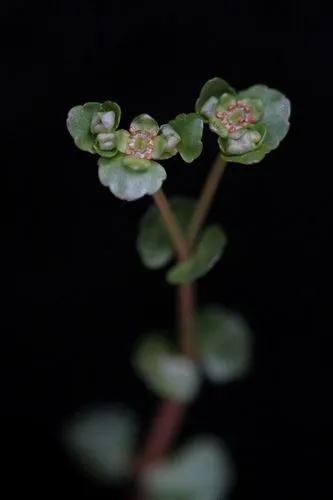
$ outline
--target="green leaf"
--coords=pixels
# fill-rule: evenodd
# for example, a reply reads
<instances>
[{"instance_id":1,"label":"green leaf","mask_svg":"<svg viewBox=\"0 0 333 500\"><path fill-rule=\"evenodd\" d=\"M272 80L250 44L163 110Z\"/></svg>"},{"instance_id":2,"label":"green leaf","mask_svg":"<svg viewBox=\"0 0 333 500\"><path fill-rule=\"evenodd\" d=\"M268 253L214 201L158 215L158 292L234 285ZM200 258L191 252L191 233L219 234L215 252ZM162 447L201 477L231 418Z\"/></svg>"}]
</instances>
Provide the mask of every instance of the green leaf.
<instances>
[{"instance_id":1,"label":"green leaf","mask_svg":"<svg viewBox=\"0 0 333 500\"><path fill-rule=\"evenodd\" d=\"M235 94L235 90L224 80L220 78L214 78L207 81L202 88L199 97L196 102L195 109L197 113L200 113L203 106L211 97L219 98L223 93Z\"/></svg>"},{"instance_id":2,"label":"green leaf","mask_svg":"<svg viewBox=\"0 0 333 500\"><path fill-rule=\"evenodd\" d=\"M265 146L270 150L275 149L286 135L289 129L290 101L280 92L278 90L272 89L264 85L255 85L243 91L238 94L238 98L253 98L260 99L263 104L263 115L260 121L265 124L267 131L264 141Z\"/></svg>"},{"instance_id":3,"label":"green leaf","mask_svg":"<svg viewBox=\"0 0 333 500\"><path fill-rule=\"evenodd\" d=\"M147 194L152 194L159 190L163 182L166 178L166 173L163 167L152 160L148 169L144 171L134 171L124 165L123 161L124 155L120 154L112 158L100 158L98 162L99 168L99 178L102 184L108 187L115 196L123 200L132 201L138 199Z\"/></svg>"},{"instance_id":4,"label":"green leaf","mask_svg":"<svg viewBox=\"0 0 333 500\"><path fill-rule=\"evenodd\" d=\"M149 499L158 500L225 500L230 491L234 481L234 467L224 444L216 438L209 436L202 436L194 439L174 455L171 459L149 467L143 474L143 484L145 492Z\"/></svg>"},{"instance_id":5,"label":"green leaf","mask_svg":"<svg viewBox=\"0 0 333 500\"><path fill-rule=\"evenodd\" d=\"M201 311L198 315L197 320L197 342L198 354L206 374L211 381L219 383L224 382L228 382L239 378L245 374L249 368L251 362L252 348L252 337L251 332L247 324L239 314L233 313L219 306L210 306Z\"/></svg>"},{"instance_id":6,"label":"green leaf","mask_svg":"<svg viewBox=\"0 0 333 500\"><path fill-rule=\"evenodd\" d=\"M173 258L173 250L170 239L159 211L155 205L152 205L145 214L140 224L137 246L138 251L144 265L150 269L159 269L168 263ZM194 200L182 197L170 198L170 204L182 228L186 230L191 220L195 204Z\"/></svg>"},{"instance_id":7,"label":"green leaf","mask_svg":"<svg viewBox=\"0 0 333 500\"><path fill-rule=\"evenodd\" d=\"M220 149L220 153L222 158L228 162L231 162L245 164L252 164L260 162L270 150L267 146L263 143L257 148L255 150L244 153L240 155L232 155L225 153L224 148L223 139L219 136L218 142Z\"/></svg>"},{"instance_id":8,"label":"green leaf","mask_svg":"<svg viewBox=\"0 0 333 500\"><path fill-rule=\"evenodd\" d=\"M154 146L153 159L168 159L178 153L177 146L181 140L179 134L168 124L163 124L160 129L160 135L154 139Z\"/></svg>"},{"instance_id":9,"label":"green leaf","mask_svg":"<svg viewBox=\"0 0 333 500\"><path fill-rule=\"evenodd\" d=\"M203 120L197 113L183 114L178 115L175 119L169 122L170 126L179 134L181 140L177 146L179 152L185 162L190 163L197 158L201 154L203 146L201 139L202 139L203 127Z\"/></svg>"},{"instance_id":10,"label":"green leaf","mask_svg":"<svg viewBox=\"0 0 333 500\"><path fill-rule=\"evenodd\" d=\"M214 225L209 227L205 230L199 243L192 256L190 256L188 260L177 264L170 269L167 274L167 281L171 284L180 284L189 283L205 275L215 264L221 256L226 245L227 240L225 234L217 225Z\"/></svg>"},{"instance_id":11,"label":"green leaf","mask_svg":"<svg viewBox=\"0 0 333 500\"><path fill-rule=\"evenodd\" d=\"M79 149L92 153L96 153L93 147L94 141L94 137L91 133L90 128L91 120L94 113L100 111L101 104L96 102L91 102L84 105L75 106L68 113L66 124L69 132L73 138L76 145Z\"/></svg>"},{"instance_id":12,"label":"green leaf","mask_svg":"<svg viewBox=\"0 0 333 500\"><path fill-rule=\"evenodd\" d=\"M103 102L101 107L101 111L105 112L112 111L115 113L115 119L113 127L113 131L117 129L119 125L121 117L121 109L119 105L115 102L111 101L106 101L104 102Z\"/></svg>"},{"instance_id":13,"label":"green leaf","mask_svg":"<svg viewBox=\"0 0 333 500\"><path fill-rule=\"evenodd\" d=\"M189 402L197 395L200 384L200 379L195 365L193 361L179 354L173 353L167 341L162 335L152 334L143 339L135 354L133 364L138 374L143 380L147 387L160 397L174 400L185 403Z\"/></svg>"},{"instance_id":14,"label":"green leaf","mask_svg":"<svg viewBox=\"0 0 333 500\"><path fill-rule=\"evenodd\" d=\"M128 479L133 472L134 452L137 430L135 419L129 411L119 407L108 406L100 408L94 408L78 414L66 425L64 435L65 442L71 454L80 462L87 472L103 482L119 482Z\"/></svg>"}]
</instances>

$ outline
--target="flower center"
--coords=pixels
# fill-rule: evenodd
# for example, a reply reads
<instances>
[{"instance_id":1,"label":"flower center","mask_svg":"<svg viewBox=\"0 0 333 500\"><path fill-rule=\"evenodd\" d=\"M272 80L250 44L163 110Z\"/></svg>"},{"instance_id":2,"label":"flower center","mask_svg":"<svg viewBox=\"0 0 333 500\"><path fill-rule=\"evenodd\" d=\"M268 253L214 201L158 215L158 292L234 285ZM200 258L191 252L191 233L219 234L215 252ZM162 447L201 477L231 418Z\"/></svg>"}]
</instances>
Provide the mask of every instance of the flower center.
<instances>
[{"instance_id":1,"label":"flower center","mask_svg":"<svg viewBox=\"0 0 333 500\"><path fill-rule=\"evenodd\" d=\"M134 129L130 129L131 136L127 145L126 154L142 159L151 159L152 157L154 144L153 139L156 134L149 131L138 131Z\"/></svg>"},{"instance_id":2,"label":"flower center","mask_svg":"<svg viewBox=\"0 0 333 500\"><path fill-rule=\"evenodd\" d=\"M215 116L221 121L222 125L226 128L229 133L233 133L240 129L244 128L246 125L255 123L257 120L253 113L252 109L250 105L244 101L240 100L236 100L229 105L225 110L218 111Z\"/></svg>"}]
</instances>

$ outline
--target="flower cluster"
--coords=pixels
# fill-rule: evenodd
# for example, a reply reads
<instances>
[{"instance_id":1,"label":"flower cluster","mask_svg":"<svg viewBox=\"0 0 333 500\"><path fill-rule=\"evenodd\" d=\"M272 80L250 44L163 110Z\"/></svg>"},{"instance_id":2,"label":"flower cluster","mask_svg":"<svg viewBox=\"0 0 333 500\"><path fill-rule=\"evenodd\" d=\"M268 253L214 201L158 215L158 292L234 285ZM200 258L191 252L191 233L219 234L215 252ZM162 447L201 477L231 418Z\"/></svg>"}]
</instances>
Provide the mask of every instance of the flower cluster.
<instances>
[{"instance_id":1,"label":"flower cluster","mask_svg":"<svg viewBox=\"0 0 333 500\"><path fill-rule=\"evenodd\" d=\"M200 155L202 148L201 138L203 127L203 120L197 113L178 115L172 122L160 126L149 114L142 114L136 117L131 123L128 130L118 128L120 122L121 112L120 107L115 102L107 101L103 103L91 102L72 108L68 114L67 125L69 131L79 149L99 155L99 177L103 185L108 186L117 197L130 201L158 191L166 177L165 169L155 160L166 160L179 153L186 162L191 162Z\"/></svg>"},{"instance_id":2,"label":"flower cluster","mask_svg":"<svg viewBox=\"0 0 333 500\"><path fill-rule=\"evenodd\" d=\"M209 123L209 128L219 136L218 141L222 157L227 161L249 164L258 162L270 151L276 148L289 129L290 104L287 98L275 89L271 89L263 85L256 85L244 91L238 93L226 82L218 77L206 82L196 103L196 110Z\"/></svg>"},{"instance_id":3,"label":"flower cluster","mask_svg":"<svg viewBox=\"0 0 333 500\"><path fill-rule=\"evenodd\" d=\"M157 161L169 159L179 153L184 161L190 163L201 154L203 126L204 121L208 123L210 130L217 134L221 156L227 161L248 164L259 162L270 151L276 148L287 133L289 126L290 103L286 97L278 91L262 85L257 85L238 93L226 82L219 78L213 78L204 85L196 104L195 113L180 114L168 123L161 126L148 114L142 114L134 118L127 130L118 128L121 116L121 110L117 103L110 101L101 103L91 102L72 108L68 114L67 127L79 149L99 155L99 178L117 197L130 201L158 191L166 177L166 171Z\"/></svg>"}]
</instances>

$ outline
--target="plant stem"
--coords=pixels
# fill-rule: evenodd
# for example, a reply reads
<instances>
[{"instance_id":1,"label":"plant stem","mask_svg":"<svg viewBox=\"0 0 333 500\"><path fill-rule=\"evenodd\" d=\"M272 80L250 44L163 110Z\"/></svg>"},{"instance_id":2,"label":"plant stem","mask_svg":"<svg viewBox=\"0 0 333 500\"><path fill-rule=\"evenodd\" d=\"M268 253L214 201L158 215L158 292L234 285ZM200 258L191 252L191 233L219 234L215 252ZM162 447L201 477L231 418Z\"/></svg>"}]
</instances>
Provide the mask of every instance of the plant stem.
<instances>
[{"instance_id":1,"label":"plant stem","mask_svg":"<svg viewBox=\"0 0 333 500\"><path fill-rule=\"evenodd\" d=\"M177 291L178 317L180 336L179 346L182 353L187 357L194 359L195 357L195 344L194 340L195 328L195 284L190 282L189 284L179 285Z\"/></svg>"},{"instance_id":2,"label":"plant stem","mask_svg":"<svg viewBox=\"0 0 333 500\"><path fill-rule=\"evenodd\" d=\"M202 226L210 207L218 185L226 166L219 154L212 166L198 202L186 238L162 190L152 195L159 210L177 256L178 261L184 261L189 257L191 249ZM155 415L144 449L137 461L136 471L138 475L148 466L161 460L167 453L180 427L185 414L186 406L178 402L170 400L164 400L160 404ZM187 357L195 359L195 344L194 340L195 330L195 283L179 285L177 291L178 317L180 337L180 351Z\"/></svg>"},{"instance_id":3,"label":"plant stem","mask_svg":"<svg viewBox=\"0 0 333 500\"><path fill-rule=\"evenodd\" d=\"M149 465L157 462L166 455L170 445L177 433L185 413L185 406L175 401L167 400L163 400L158 407L155 415L152 424L147 442L143 452L137 461L136 468L139 473Z\"/></svg>"},{"instance_id":4,"label":"plant stem","mask_svg":"<svg viewBox=\"0 0 333 500\"><path fill-rule=\"evenodd\" d=\"M160 403L155 416L143 451L138 459L136 468L138 473L151 464L160 461L166 454L171 444L177 433L185 414L185 405L175 401L169 400L165 400ZM194 343L193 339L194 331L195 305L193 284L187 284L178 286L178 310L180 341L180 348L184 356L193 357L194 351ZM189 255L188 245L182 230L162 190L153 195L154 201L159 209L178 259L178 261L183 261L187 259Z\"/></svg>"},{"instance_id":5,"label":"plant stem","mask_svg":"<svg viewBox=\"0 0 333 500\"><path fill-rule=\"evenodd\" d=\"M152 195L154 200L156 204L159 209L160 213L170 237L173 246L178 258L178 260L182 261L187 259L189 254L188 245L182 230L169 204L169 203L162 190L160 190Z\"/></svg>"},{"instance_id":6,"label":"plant stem","mask_svg":"<svg viewBox=\"0 0 333 500\"><path fill-rule=\"evenodd\" d=\"M210 208L220 180L225 170L226 163L219 154L218 154L212 166L205 183L195 209L193 217L188 230L187 241L190 249L192 248L199 233Z\"/></svg>"}]
</instances>

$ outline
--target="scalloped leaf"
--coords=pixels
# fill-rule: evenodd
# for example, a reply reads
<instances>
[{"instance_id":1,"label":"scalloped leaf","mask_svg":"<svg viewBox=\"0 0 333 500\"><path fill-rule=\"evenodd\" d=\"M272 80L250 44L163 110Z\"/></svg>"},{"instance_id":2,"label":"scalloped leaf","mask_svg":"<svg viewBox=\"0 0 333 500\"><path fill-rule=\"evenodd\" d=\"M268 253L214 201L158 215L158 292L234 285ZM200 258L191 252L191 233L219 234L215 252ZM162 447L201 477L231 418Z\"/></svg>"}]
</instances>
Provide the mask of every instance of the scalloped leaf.
<instances>
[{"instance_id":1,"label":"scalloped leaf","mask_svg":"<svg viewBox=\"0 0 333 500\"><path fill-rule=\"evenodd\" d=\"M150 467L143 474L143 485L148 498L155 500L225 500L233 485L235 476L233 463L225 446L221 441L212 436L198 436L184 446L170 459Z\"/></svg>"},{"instance_id":2,"label":"scalloped leaf","mask_svg":"<svg viewBox=\"0 0 333 500\"><path fill-rule=\"evenodd\" d=\"M242 377L250 367L252 351L252 334L247 324L240 315L227 310L219 306L210 306L199 312L197 318L197 346L198 354L207 377L213 382L220 383L225 383Z\"/></svg>"},{"instance_id":3,"label":"scalloped leaf","mask_svg":"<svg viewBox=\"0 0 333 500\"><path fill-rule=\"evenodd\" d=\"M96 153L93 146L95 138L91 133L90 128L91 121L93 113L100 111L101 107L101 103L94 102L90 102L83 105L79 105L71 108L68 114L66 122L67 128L70 134L73 138L76 145L79 149L95 154Z\"/></svg>"},{"instance_id":4,"label":"scalloped leaf","mask_svg":"<svg viewBox=\"0 0 333 500\"><path fill-rule=\"evenodd\" d=\"M163 167L157 162L151 161L148 169L144 171L135 171L125 166L123 162L124 155L120 154L112 158L100 158L98 162L99 168L98 176L103 185L108 187L115 196L123 200L132 201L140 198L147 194L152 194L159 190L166 177L166 173Z\"/></svg>"},{"instance_id":5,"label":"scalloped leaf","mask_svg":"<svg viewBox=\"0 0 333 500\"><path fill-rule=\"evenodd\" d=\"M267 131L263 142L269 150L275 149L286 135L289 129L289 120L291 108L289 100L282 93L275 89L271 89L265 85L254 85L248 89L240 92L237 96L241 99L248 97L260 99L263 103L263 116L259 121L265 124Z\"/></svg>"},{"instance_id":6,"label":"scalloped leaf","mask_svg":"<svg viewBox=\"0 0 333 500\"><path fill-rule=\"evenodd\" d=\"M200 113L203 106L209 98L214 97L218 98L224 93L228 93L235 94L235 90L224 80L220 78L216 77L211 79L206 82L202 88L199 96L196 102L195 107L196 113Z\"/></svg>"},{"instance_id":7,"label":"scalloped leaf","mask_svg":"<svg viewBox=\"0 0 333 500\"><path fill-rule=\"evenodd\" d=\"M198 393L200 385L200 378L196 367L193 361L181 355L174 353L166 339L162 335L156 334L150 334L142 340L135 354L133 362L134 367L148 388L160 397L175 400L184 403L191 401Z\"/></svg>"},{"instance_id":8,"label":"scalloped leaf","mask_svg":"<svg viewBox=\"0 0 333 500\"><path fill-rule=\"evenodd\" d=\"M142 261L145 266L150 269L158 269L170 262L174 254L172 245L159 211L154 204L148 210L141 220L137 242L137 248ZM176 197L170 199L170 205L176 216L181 227L186 230L191 220L195 205L195 201L184 197Z\"/></svg>"},{"instance_id":9,"label":"scalloped leaf","mask_svg":"<svg viewBox=\"0 0 333 500\"><path fill-rule=\"evenodd\" d=\"M167 282L171 284L182 284L189 283L203 276L212 269L215 264L220 258L226 245L227 241L226 234L216 225L208 227L204 232L194 252L188 259L173 266L167 273Z\"/></svg>"},{"instance_id":10,"label":"scalloped leaf","mask_svg":"<svg viewBox=\"0 0 333 500\"><path fill-rule=\"evenodd\" d=\"M136 419L128 410L119 407L108 406L84 411L76 415L66 426L64 432L64 440L70 452L84 467L87 472L103 482L120 482L129 478L133 472L134 458L134 448L137 431Z\"/></svg>"},{"instance_id":11,"label":"scalloped leaf","mask_svg":"<svg viewBox=\"0 0 333 500\"><path fill-rule=\"evenodd\" d=\"M203 119L196 113L187 114L183 113L178 115L175 119L169 122L170 126L178 133L181 139L177 146L179 153L185 162L190 163L200 156L203 146L201 139L202 139L203 129Z\"/></svg>"}]
</instances>

